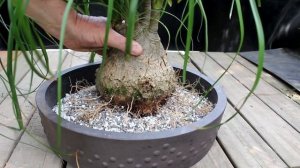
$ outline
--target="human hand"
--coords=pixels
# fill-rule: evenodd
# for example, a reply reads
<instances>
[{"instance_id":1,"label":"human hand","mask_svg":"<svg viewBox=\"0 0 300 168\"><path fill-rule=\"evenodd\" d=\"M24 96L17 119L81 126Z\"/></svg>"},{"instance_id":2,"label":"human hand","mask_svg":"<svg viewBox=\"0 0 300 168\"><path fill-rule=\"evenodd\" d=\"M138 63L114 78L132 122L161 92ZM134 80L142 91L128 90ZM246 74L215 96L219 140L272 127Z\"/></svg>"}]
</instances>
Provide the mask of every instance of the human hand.
<instances>
[{"instance_id":1,"label":"human hand","mask_svg":"<svg viewBox=\"0 0 300 168\"><path fill-rule=\"evenodd\" d=\"M64 45L69 48L80 51L94 51L101 54L104 43L105 34L106 28L106 17L101 17L87 16L85 15L77 14L75 25L69 27L69 32L67 29ZM116 48L124 52L125 52L126 38L114 30L110 28L108 39L108 46L111 47ZM142 54L143 50L140 44L133 40L132 45L131 55L138 56Z\"/></svg>"},{"instance_id":2,"label":"human hand","mask_svg":"<svg viewBox=\"0 0 300 168\"><path fill-rule=\"evenodd\" d=\"M68 48L79 51L94 51L101 55L101 50L104 44L105 31L106 27L106 18L102 17L85 16L78 13L73 9L69 13L66 29L65 36L64 45ZM62 18L66 4L63 0L30 0L26 10L26 14L38 24L47 32L59 40L60 31L61 27ZM126 38L110 28L108 39L108 46L119 49L124 52L126 44ZM138 56L142 54L143 52L141 45L134 41L132 43L131 55Z\"/></svg>"}]
</instances>

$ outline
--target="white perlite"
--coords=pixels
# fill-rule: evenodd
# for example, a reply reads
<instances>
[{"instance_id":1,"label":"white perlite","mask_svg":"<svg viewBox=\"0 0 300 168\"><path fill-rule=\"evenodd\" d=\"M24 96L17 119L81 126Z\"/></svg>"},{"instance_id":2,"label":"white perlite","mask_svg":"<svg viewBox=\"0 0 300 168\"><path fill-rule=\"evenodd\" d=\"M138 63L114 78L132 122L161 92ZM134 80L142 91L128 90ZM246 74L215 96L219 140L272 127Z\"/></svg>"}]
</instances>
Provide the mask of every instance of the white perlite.
<instances>
[{"instance_id":1,"label":"white perlite","mask_svg":"<svg viewBox=\"0 0 300 168\"><path fill-rule=\"evenodd\" d=\"M130 112L130 109L126 109L122 106L113 106L99 97L98 93L94 86L81 90L73 94L67 94L62 100L62 108L61 117L69 121L92 128L101 130L117 132L129 132L136 133L166 130L183 126L201 119L213 109L213 105L205 98L203 98L196 92L188 90L181 86L178 86L172 95L168 99L165 105L159 108L156 115L144 117L138 117ZM58 114L58 108L56 105L53 109ZM198 102L202 99L202 102Z\"/></svg>"}]
</instances>

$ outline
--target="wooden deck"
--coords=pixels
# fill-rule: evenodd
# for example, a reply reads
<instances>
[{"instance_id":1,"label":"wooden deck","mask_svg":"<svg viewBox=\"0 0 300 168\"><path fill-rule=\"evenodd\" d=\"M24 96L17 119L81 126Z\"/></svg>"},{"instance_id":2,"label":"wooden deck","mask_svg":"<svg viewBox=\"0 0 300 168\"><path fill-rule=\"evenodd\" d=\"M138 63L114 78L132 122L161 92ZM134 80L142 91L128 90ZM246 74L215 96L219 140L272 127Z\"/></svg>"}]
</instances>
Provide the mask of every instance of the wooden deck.
<instances>
[{"instance_id":1,"label":"wooden deck","mask_svg":"<svg viewBox=\"0 0 300 168\"><path fill-rule=\"evenodd\" d=\"M208 154L198 163L192 168L211 168L242 167L240 168L264 167L269 168L300 167L300 95L288 86L275 78L266 72L264 72L260 85L236 117L221 127L217 139ZM10 99L4 85L0 81L0 167L11 168L62 168L62 161L52 153L47 147L47 141L40 123L40 119L35 106L35 93L20 98L20 102L24 120L26 124L26 132L13 129L18 127L15 121ZM239 57L221 80L220 83L223 87L228 98L228 104L222 121L224 121L233 114L236 113L235 105L239 105L249 91L255 78L256 67L244 59ZM205 59L203 72L213 79L217 79L224 71L232 60L233 54L227 53L208 53L192 52L191 57L190 68L197 68L202 67ZM31 73L23 57L18 57L17 63L19 67L16 74L16 81L21 92L26 93L29 87ZM88 62L88 54L71 51L65 51L64 56L63 69ZM51 65L51 69L55 71L58 60L58 52L55 50L49 50ZM177 52L169 52L170 62L181 65L183 61ZM42 80L36 76L33 76L34 80L32 88L38 87ZM0 52L0 57L5 62L6 52ZM0 74L3 75L3 69L0 69Z\"/></svg>"}]
</instances>

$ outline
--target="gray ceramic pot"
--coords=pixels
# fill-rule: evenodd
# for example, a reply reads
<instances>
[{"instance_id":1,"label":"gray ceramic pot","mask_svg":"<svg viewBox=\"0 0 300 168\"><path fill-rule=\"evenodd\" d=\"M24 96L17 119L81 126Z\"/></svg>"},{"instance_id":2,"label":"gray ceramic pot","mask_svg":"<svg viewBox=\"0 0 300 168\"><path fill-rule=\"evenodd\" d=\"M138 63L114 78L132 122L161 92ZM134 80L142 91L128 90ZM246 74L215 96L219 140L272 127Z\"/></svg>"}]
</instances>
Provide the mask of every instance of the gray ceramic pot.
<instances>
[{"instance_id":1,"label":"gray ceramic pot","mask_svg":"<svg viewBox=\"0 0 300 168\"><path fill-rule=\"evenodd\" d=\"M217 135L218 128L211 128L203 130L197 128L212 125L217 125L221 120L227 101L223 92L219 86L215 86L208 95L208 99L215 104L214 110L201 120L183 127L159 132L133 133L121 133L102 131L93 129L78 125L74 123L63 120L61 126L62 131L61 138L61 146L57 149L62 154L62 158L75 167L76 167L76 158L74 154L77 152L77 156L79 163L82 168L145 168L163 168L167 167L176 168L187 168L193 165L202 159L207 153L211 147ZM56 145L57 115L52 110L57 101L57 97L56 90L57 82L55 79L44 82L40 87L36 96L36 102L40 113L41 121L50 144L54 149ZM99 64L88 64L69 69L63 72L62 80L63 80L62 94L63 96L70 91L70 81L74 82L77 80L85 79L92 82L94 81L94 73ZM204 87L206 89L210 88L213 82L208 78L197 72L188 71L187 79L192 83L201 77L200 84L196 88L200 90Z\"/></svg>"}]
</instances>

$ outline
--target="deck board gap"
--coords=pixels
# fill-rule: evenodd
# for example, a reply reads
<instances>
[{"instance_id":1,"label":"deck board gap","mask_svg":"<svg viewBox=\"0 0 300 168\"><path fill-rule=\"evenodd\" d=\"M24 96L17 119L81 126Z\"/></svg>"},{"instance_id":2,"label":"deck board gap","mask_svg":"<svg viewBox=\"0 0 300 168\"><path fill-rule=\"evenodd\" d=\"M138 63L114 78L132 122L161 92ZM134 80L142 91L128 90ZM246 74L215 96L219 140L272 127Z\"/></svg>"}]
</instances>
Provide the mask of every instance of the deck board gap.
<instances>
[{"instance_id":1,"label":"deck board gap","mask_svg":"<svg viewBox=\"0 0 300 168\"><path fill-rule=\"evenodd\" d=\"M4 162L7 163L8 163L11 157L14 152L14 151L19 143L23 143L21 141L21 139L25 132L25 130L20 130L21 132L17 139L15 141L13 148L10 152L6 161ZM24 126L25 129L27 129L27 127L28 127L33 116L37 109L35 107L34 111L30 116L29 118L28 116L28 120Z\"/></svg>"},{"instance_id":2,"label":"deck board gap","mask_svg":"<svg viewBox=\"0 0 300 168\"><path fill-rule=\"evenodd\" d=\"M265 73L272 76L275 79L279 81L284 84L287 90L285 91L290 91L294 94L299 94L300 96L300 92L298 90L294 89L288 84L287 83L276 76L273 75L268 72L269 71L264 70L264 74ZM267 83L275 89L277 90L286 96L288 96L289 97L287 93L282 90L269 81L265 79L264 78L263 76L261 79L262 80ZM250 71L255 74L255 73L252 69L245 65L244 65L242 61L241 61L237 58L236 57L235 61L242 66ZM239 55L240 58L246 61L250 64L256 67L257 67L257 65L250 61L249 61L241 56ZM225 52L224 54L229 57L232 58L233 58L231 54L232 53L227 53ZM290 99L292 100L296 103L300 105L300 100L298 101L294 100L296 99Z\"/></svg>"},{"instance_id":3,"label":"deck board gap","mask_svg":"<svg viewBox=\"0 0 300 168\"><path fill-rule=\"evenodd\" d=\"M29 70L25 72L22 76L19 81L15 83L16 87L25 77L26 75L27 77L27 74L31 71ZM9 93L5 93L7 94L4 94L0 97L2 97L2 100L0 100L0 105L9 95ZM2 82L1 80L0 82Z\"/></svg>"},{"instance_id":4,"label":"deck board gap","mask_svg":"<svg viewBox=\"0 0 300 168\"><path fill-rule=\"evenodd\" d=\"M252 97L253 95L266 105L268 107L279 117L295 130L296 132L300 133L300 130L297 128L292 124L285 118L277 112L277 110L275 109L267 103L266 103L264 99L263 99L258 95L254 92L252 93ZM238 79L235 75L233 75L229 72L228 71L225 73L228 73L243 86L250 92L250 90L247 85L246 85ZM225 70L227 69L223 66L225 65L220 64L219 62L215 60L215 58L208 53L209 54L205 53L204 54L206 55L222 68ZM232 105L236 110L236 105L235 107L232 103ZM262 78L259 80L263 80ZM236 59L235 61L237 62ZM240 64L239 61L238 63ZM276 87L275 89L277 90Z\"/></svg>"},{"instance_id":5,"label":"deck board gap","mask_svg":"<svg viewBox=\"0 0 300 168\"><path fill-rule=\"evenodd\" d=\"M289 162L285 160L284 159L274 147L263 137L255 127L247 118L243 113L239 111L232 101L233 100L228 99L228 103L233 106L236 111L238 111L238 113L243 119L263 141L279 158L281 161L289 167L291 166L287 163ZM207 56L214 62L224 70L226 70L226 67L223 66L211 56L209 54L203 53L204 56L204 54ZM243 84L242 82L229 72L228 73L229 75L238 82L245 88L249 91L248 87ZM191 59L191 62L198 70L201 69L193 59ZM260 96L255 95L253 95L257 98L266 105L267 104L258 97ZM279 116L281 120L282 119L284 118L279 115L279 114L275 112L276 116ZM290 127L293 129L297 132L300 132L294 127ZM283 120L290 126L291 125L287 120ZM270 110L274 112L274 109L270 108L268 105L267 107L271 109ZM230 158L229 155L228 157ZM220 144L222 144L221 142Z\"/></svg>"},{"instance_id":6,"label":"deck board gap","mask_svg":"<svg viewBox=\"0 0 300 168\"><path fill-rule=\"evenodd\" d=\"M18 136L14 141L13 147L11 151L9 153L6 160L4 162L4 167L6 167L12 157L13 153L14 153L16 148L17 148L18 144L23 144L28 145L32 147L36 147L26 143L23 143L21 140L24 134L25 134L25 130L29 127L31 121L35 113L37 113L37 109L35 104L28 99L29 96L20 95L21 93L21 92L18 88L18 96L20 96L24 98L24 101L28 102L32 107L34 107L33 111L28 118L25 119L27 120L26 122L23 130L20 130L20 134ZM22 77L18 82L16 85L20 84L24 78L28 75L29 75L30 71L29 69ZM69 54L68 53L64 55L63 56L62 65L66 60L66 59ZM37 67L40 61L39 60L34 62ZM9 96L8 93L3 101ZM55 71L54 73L56 73ZM34 73L33 75L35 75Z\"/></svg>"},{"instance_id":7,"label":"deck board gap","mask_svg":"<svg viewBox=\"0 0 300 168\"><path fill-rule=\"evenodd\" d=\"M25 131L24 130L20 130L20 133L17 138L13 144L13 148L12 149L9 153L6 160L4 161L5 165L7 164L13 153L16 147L20 141ZM16 85L17 87L19 83L20 84L23 79L30 73L30 69L26 71L18 81L17 83L16 81ZM5 94L2 98L3 98L1 102L0 103L0 104L6 100L9 96L9 93ZM29 120L25 123L24 127L26 128L28 126L31 119L33 115L33 114L27 119ZM24 100L27 101L27 97L26 99L25 96L21 96L24 97ZM18 93L20 93L20 90L17 88ZM35 65L36 65L39 63L35 61ZM29 100L28 102L32 105L32 104ZM2 126L6 127L8 126L4 125Z\"/></svg>"},{"instance_id":8,"label":"deck board gap","mask_svg":"<svg viewBox=\"0 0 300 168\"><path fill-rule=\"evenodd\" d=\"M226 149L227 148L223 145L218 136L217 136L216 140L221 148L228 159L234 168L237 168L238 167L231 156Z\"/></svg>"},{"instance_id":9,"label":"deck board gap","mask_svg":"<svg viewBox=\"0 0 300 168\"><path fill-rule=\"evenodd\" d=\"M291 167L277 151L272 146L259 132L247 118L234 104L229 98L228 100L227 100L230 105L236 110L237 114L239 114L244 120L256 133L271 149L288 167Z\"/></svg>"}]
</instances>

